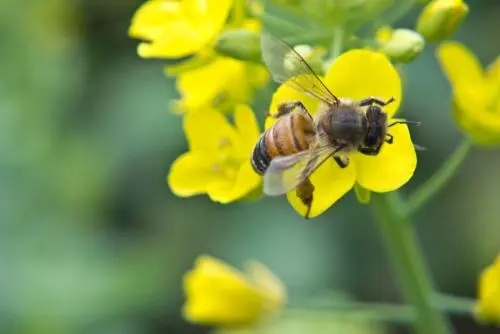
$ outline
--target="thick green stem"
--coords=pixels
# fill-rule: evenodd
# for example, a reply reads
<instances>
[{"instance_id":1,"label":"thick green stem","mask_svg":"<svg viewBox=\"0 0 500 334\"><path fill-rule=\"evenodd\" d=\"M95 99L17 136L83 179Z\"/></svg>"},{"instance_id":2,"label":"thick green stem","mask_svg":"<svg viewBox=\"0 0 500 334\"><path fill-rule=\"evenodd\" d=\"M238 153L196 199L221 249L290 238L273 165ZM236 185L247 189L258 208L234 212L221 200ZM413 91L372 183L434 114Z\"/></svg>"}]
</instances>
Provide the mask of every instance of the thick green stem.
<instances>
[{"instance_id":1,"label":"thick green stem","mask_svg":"<svg viewBox=\"0 0 500 334\"><path fill-rule=\"evenodd\" d=\"M446 334L451 333L447 321L437 308L433 306L433 285L427 268L425 264L422 252L411 223L405 218L401 201L396 192L384 194L373 194L371 202L372 210L377 221L395 270L404 298L415 307L416 316L415 323L416 332L422 334Z\"/></svg>"},{"instance_id":2,"label":"thick green stem","mask_svg":"<svg viewBox=\"0 0 500 334\"><path fill-rule=\"evenodd\" d=\"M418 210L435 195L451 180L470 152L473 145L471 139L464 139L462 143L458 146L452 154L433 176L429 179L409 197L406 208L405 214L409 216Z\"/></svg>"}]
</instances>

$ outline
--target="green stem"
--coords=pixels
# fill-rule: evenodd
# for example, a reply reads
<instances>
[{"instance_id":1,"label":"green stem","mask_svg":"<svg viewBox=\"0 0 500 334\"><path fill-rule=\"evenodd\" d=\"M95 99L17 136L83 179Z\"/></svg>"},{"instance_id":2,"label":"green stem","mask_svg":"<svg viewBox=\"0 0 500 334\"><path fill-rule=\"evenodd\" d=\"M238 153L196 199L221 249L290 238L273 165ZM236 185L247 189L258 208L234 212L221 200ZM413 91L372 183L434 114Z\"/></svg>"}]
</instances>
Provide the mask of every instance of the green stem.
<instances>
[{"instance_id":1,"label":"green stem","mask_svg":"<svg viewBox=\"0 0 500 334\"><path fill-rule=\"evenodd\" d=\"M416 316L415 323L416 332L422 334L449 334L450 330L447 321L437 308L433 307L433 285L423 258L422 252L411 223L405 217L402 209L403 205L396 192L383 194L373 194L371 202L373 213L379 224L379 228L394 266L404 298L415 307Z\"/></svg>"},{"instance_id":2,"label":"green stem","mask_svg":"<svg viewBox=\"0 0 500 334\"><path fill-rule=\"evenodd\" d=\"M298 34L305 33L305 29L302 27L273 15L268 14L264 12L260 14L259 13L258 17L264 24L269 26L273 29L277 29L284 33L292 35Z\"/></svg>"},{"instance_id":3,"label":"green stem","mask_svg":"<svg viewBox=\"0 0 500 334\"><path fill-rule=\"evenodd\" d=\"M302 307L292 307L288 308L283 311L285 316L325 316L325 318L339 316L363 316L375 320L406 323L415 321L416 311L411 305L388 303L355 301L349 300L330 301L324 306L309 305ZM435 294L432 299L434 306L440 310L451 314L472 315L475 303L473 299L442 294Z\"/></svg>"},{"instance_id":4,"label":"green stem","mask_svg":"<svg viewBox=\"0 0 500 334\"><path fill-rule=\"evenodd\" d=\"M344 37L344 29L340 26L338 26L334 28L333 33L333 39L331 45L331 50L330 59L333 60L335 59L341 54L342 50L343 43Z\"/></svg>"},{"instance_id":5,"label":"green stem","mask_svg":"<svg viewBox=\"0 0 500 334\"><path fill-rule=\"evenodd\" d=\"M464 139L462 143L458 146L452 154L433 176L429 179L409 197L406 207L405 215L409 216L416 212L428 201L434 196L450 181L464 161L473 146L471 139Z\"/></svg>"}]
</instances>

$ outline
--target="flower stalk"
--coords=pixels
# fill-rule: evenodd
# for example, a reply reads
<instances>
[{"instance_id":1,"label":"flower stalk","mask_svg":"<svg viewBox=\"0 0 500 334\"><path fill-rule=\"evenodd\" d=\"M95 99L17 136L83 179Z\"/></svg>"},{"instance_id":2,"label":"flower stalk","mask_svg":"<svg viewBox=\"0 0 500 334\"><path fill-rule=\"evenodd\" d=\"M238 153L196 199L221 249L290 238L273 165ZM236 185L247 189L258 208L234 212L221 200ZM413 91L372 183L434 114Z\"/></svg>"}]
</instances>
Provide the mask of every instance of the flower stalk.
<instances>
[{"instance_id":1,"label":"flower stalk","mask_svg":"<svg viewBox=\"0 0 500 334\"><path fill-rule=\"evenodd\" d=\"M433 176L409 197L405 210L405 215L410 216L416 212L442 189L456 174L458 170L467 157L473 146L472 140L466 138L455 150L452 154Z\"/></svg>"},{"instance_id":2,"label":"flower stalk","mask_svg":"<svg viewBox=\"0 0 500 334\"><path fill-rule=\"evenodd\" d=\"M414 325L417 333L424 334L446 334L451 333L449 325L446 319L434 305L433 298L434 288L427 268L412 224L405 216L401 200L396 192L384 194L373 194L371 202L373 213L377 221L387 249L390 255L404 298L415 307L416 317Z\"/></svg>"}]
</instances>

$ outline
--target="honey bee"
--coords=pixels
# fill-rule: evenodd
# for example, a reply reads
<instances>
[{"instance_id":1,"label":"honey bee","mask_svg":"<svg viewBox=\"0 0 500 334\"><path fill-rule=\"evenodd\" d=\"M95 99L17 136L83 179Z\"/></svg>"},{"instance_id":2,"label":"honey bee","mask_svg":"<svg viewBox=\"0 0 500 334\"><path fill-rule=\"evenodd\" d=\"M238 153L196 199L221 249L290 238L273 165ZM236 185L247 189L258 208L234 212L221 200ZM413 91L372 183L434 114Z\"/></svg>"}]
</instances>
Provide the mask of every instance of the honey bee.
<instances>
[{"instance_id":1,"label":"honey bee","mask_svg":"<svg viewBox=\"0 0 500 334\"><path fill-rule=\"evenodd\" d=\"M335 96L326 86L300 54L288 43L265 32L261 38L262 57L274 81L285 84L298 91L317 99L320 103L313 118L301 101L287 101L277 106L276 122L259 137L250 160L255 171L264 176L263 192L269 196L283 195L294 189L297 196L307 208L304 218L308 219L313 199L314 187L309 178L312 173L331 157L342 168L348 167L349 161L348 154L355 151L373 156L379 153L384 143L392 144L394 139L387 129L397 124L419 124L418 122L399 120L389 124L387 115L382 108L396 100L392 97L384 101L375 97L368 97L359 101Z\"/></svg>"}]
</instances>

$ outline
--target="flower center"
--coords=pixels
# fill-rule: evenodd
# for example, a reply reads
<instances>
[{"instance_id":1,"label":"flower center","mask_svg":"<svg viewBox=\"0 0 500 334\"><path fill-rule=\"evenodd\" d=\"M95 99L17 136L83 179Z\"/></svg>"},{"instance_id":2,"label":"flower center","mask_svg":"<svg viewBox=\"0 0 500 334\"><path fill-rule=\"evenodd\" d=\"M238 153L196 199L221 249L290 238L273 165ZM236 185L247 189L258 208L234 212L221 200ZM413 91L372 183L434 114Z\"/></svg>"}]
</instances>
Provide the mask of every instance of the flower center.
<instances>
[{"instance_id":1,"label":"flower center","mask_svg":"<svg viewBox=\"0 0 500 334\"><path fill-rule=\"evenodd\" d=\"M234 144L228 137L223 137L220 141L216 155L215 160L212 166L212 171L217 174L232 179L236 178L239 168L242 162L238 157L236 147L235 149Z\"/></svg>"}]
</instances>

